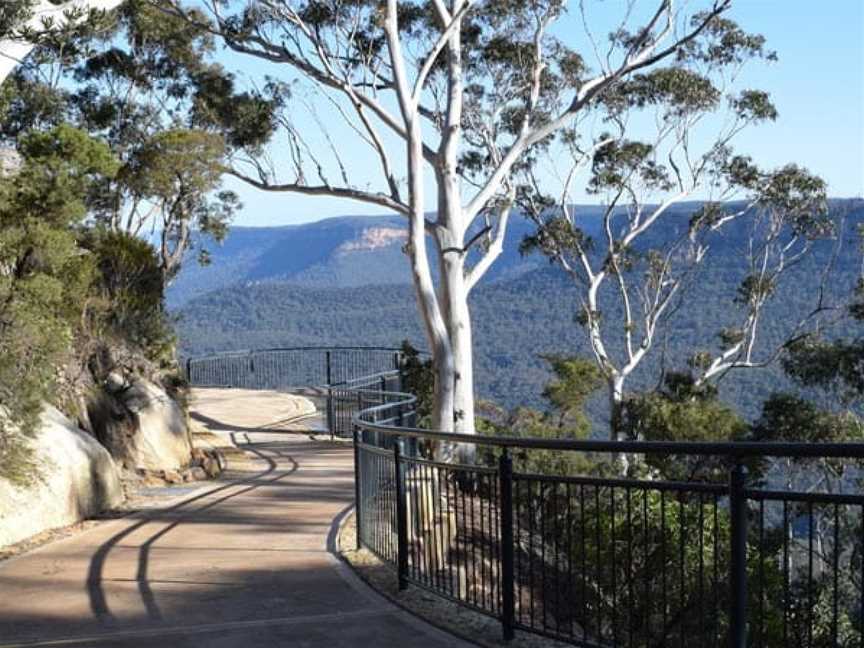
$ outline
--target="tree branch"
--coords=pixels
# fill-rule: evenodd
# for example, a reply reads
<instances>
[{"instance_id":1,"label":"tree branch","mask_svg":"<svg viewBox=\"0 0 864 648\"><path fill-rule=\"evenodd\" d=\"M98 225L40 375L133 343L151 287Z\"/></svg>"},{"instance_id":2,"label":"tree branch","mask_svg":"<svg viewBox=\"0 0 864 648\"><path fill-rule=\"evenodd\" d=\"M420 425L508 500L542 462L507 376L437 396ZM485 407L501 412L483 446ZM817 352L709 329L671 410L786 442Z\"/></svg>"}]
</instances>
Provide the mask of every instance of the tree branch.
<instances>
[{"instance_id":1,"label":"tree branch","mask_svg":"<svg viewBox=\"0 0 864 648\"><path fill-rule=\"evenodd\" d=\"M368 192L348 187L335 187L327 185L312 186L301 183L272 184L261 180L256 180L231 168L225 168L224 172L258 189L273 192L279 192L294 193L306 195L329 196L352 199L356 201L385 207L403 215L410 215L410 208L403 203L395 200L386 194L378 192Z\"/></svg>"}]
</instances>

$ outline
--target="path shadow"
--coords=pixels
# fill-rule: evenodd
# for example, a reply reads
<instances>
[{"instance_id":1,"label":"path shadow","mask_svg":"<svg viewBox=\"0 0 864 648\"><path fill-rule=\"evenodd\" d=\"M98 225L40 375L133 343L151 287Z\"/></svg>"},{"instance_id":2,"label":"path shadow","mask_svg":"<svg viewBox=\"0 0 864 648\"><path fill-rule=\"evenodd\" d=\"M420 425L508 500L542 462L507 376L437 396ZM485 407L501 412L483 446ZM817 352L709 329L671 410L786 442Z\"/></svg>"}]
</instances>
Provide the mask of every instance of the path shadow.
<instances>
[{"instance_id":1,"label":"path shadow","mask_svg":"<svg viewBox=\"0 0 864 648\"><path fill-rule=\"evenodd\" d=\"M272 448L276 457L267 456L251 444L241 444L242 449L248 450L267 463L267 468L248 477L210 489L167 508L146 513L144 518L119 532L98 547L89 564L86 586L92 612L95 618L101 621L111 620L112 616L103 586L103 570L109 554L121 541L166 513L182 513L179 517L147 539L139 549L135 581L148 618L155 621L162 621L162 614L157 604L147 575L152 547L156 542L191 516L213 508L231 499L267 485L276 483L295 472L300 465L290 456ZM204 505L190 510L192 504L238 487L239 489ZM262 483L262 479L277 472L278 466L275 458L287 460L292 466Z\"/></svg>"},{"instance_id":2,"label":"path shadow","mask_svg":"<svg viewBox=\"0 0 864 648\"><path fill-rule=\"evenodd\" d=\"M314 413L306 414L275 421L266 426L248 427L226 422L192 411L190 415L193 420L205 424L210 431L235 432L249 432L275 434L301 434L307 436L313 433L319 434L328 432L325 428L315 429L304 428L292 429L287 429L283 427L273 427L278 426L298 424L322 416L318 411Z\"/></svg>"}]
</instances>

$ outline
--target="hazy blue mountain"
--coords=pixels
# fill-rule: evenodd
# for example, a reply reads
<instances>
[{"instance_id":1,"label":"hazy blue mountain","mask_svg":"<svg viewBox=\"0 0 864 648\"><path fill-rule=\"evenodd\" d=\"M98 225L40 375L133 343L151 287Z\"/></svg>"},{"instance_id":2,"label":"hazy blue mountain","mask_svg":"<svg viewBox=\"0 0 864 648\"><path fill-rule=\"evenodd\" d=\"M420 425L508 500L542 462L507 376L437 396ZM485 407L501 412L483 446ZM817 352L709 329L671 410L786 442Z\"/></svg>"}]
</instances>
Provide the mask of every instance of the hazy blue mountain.
<instances>
[{"instance_id":1,"label":"hazy blue mountain","mask_svg":"<svg viewBox=\"0 0 864 648\"><path fill-rule=\"evenodd\" d=\"M192 297L235 284L288 283L313 287L351 287L355 286L410 283L409 267L402 249L408 233L405 219L398 216L348 216L327 219L307 224L278 227L233 227L221 245L205 243L212 256L212 265L204 267L197 265L191 253L180 273L168 291L168 304L173 308L180 307ZM505 251L488 275L487 280L492 281L515 276L535 268L542 262L538 258L524 259L518 253L518 244L531 228L525 220L516 220L508 230Z\"/></svg>"},{"instance_id":2,"label":"hazy blue mountain","mask_svg":"<svg viewBox=\"0 0 864 648\"><path fill-rule=\"evenodd\" d=\"M404 338L425 347L411 285L392 277L368 283L355 277L335 287L336 269L355 264L355 271L380 276L402 272L407 264L399 251L350 248L363 239L370 224L394 226L398 221L351 219L335 219L307 226L332 247L302 251L311 262L286 259L266 264L260 258L250 265L240 283L197 296L178 310L178 329L184 353L283 346L343 344L396 345ZM575 291L563 273L536 257L521 259L515 248L528 226L517 222L494 279L480 285L472 297L478 394L511 407L523 404L538 405L543 384L550 378L541 353L589 354L584 332L574 320L578 307ZM734 326L740 316L732 301L744 273L740 258L747 232L733 229L710 240L713 262L700 271L685 307L676 311L663 357L667 367L681 367L695 348L716 348L716 334L723 326ZM814 255L792 271L765 314L764 339L782 340L797 320L812 305L821 270L833 252L833 244L822 243ZM789 386L780 373L774 369L730 374L723 382L723 396L748 416L755 416L763 399L773 390ZM827 287L827 298L847 296L858 276L860 257L855 229L864 219L864 203L859 202L846 223L842 249ZM659 352L634 375L634 384L646 387L655 384L661 370ZM686 224L693 207L681 209L658 236L675 236ZM616 321L617 306L608 292L601 303L610 323ZM600 425L606 408L601 399L592 405L593 419ZM353 239L342 238L350 225L355 226ZM217 271L218 259L213 266L199 272ZM320 233L339 231L330 239ZM611 350L621 350L620 337ZM300 268L293 275L283 269Z\"/></svg>"}]
</instances>

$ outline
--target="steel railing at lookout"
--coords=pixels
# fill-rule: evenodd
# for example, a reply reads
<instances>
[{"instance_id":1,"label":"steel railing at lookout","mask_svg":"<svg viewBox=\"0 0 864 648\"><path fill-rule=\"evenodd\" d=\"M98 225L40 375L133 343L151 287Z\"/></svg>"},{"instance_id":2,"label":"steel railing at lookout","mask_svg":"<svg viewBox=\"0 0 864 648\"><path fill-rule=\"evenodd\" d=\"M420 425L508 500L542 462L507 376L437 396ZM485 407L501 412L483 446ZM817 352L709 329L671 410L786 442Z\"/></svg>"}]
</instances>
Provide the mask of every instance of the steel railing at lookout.
<instances>
[{"instance_id":1,"label":"steel railing at lookout","mask_svg":"<svg viewBox=\"0 0 864 648\"><path fill-rule=\"evenodd\" d=\"M357 542L395 570L401 589L412 583L501 622L505 640L521 630L581 646L680 647L725 646L864 646L864 496L860 489L864 444L624 442L455 435L417 428L415 396L401 391L402 354L393 348L286 348L189 359L186 368L191 384L284 389L314 385L322 390L330 432L354 438ZM663 479L652 473L641 479L532 471L544 458L563 456L626 454L655 465L702 467L702 478ZM471 463L437 462L422 450L437 441L473 448Z\"/></svg>"}]
</instances>

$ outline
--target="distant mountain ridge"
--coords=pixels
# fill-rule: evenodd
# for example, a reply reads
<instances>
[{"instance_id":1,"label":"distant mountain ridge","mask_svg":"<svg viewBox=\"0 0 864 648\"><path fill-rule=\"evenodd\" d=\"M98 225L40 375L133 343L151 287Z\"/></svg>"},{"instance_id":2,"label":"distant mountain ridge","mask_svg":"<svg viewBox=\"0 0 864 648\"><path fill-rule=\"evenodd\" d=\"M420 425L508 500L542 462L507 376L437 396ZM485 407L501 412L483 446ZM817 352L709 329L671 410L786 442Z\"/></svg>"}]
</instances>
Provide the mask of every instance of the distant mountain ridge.
<instances>
[{"instance_id":1,"label":"distant mountain ridge","mask_svg":"<svg viewBox=\"0 0 864 648\"><path fill-rule=\"evenodd\" d=\"M176 310L182 352L192 354L232 349L341 344L394 345L406 338L423 347L425 343L402 248L404 221L395 217L349 217L287 228L248 229L223 247L233 277L218 278L219 288L207 291L187 274L188 289L198 294ZM580 306L570 279L539 256L521 258L517 243L532 229L525 221L515 221L502 256L471 298L478 394L512 408L521 404L539 405L542 386L550 377L541 353L590 355L584 330L574 321ZM739 257L747 242L746 228L731 229L711 237L711 253L715 258L701 270L686 306L675 313L673 331L664 354L658 349L633 378L633 387L655 385L662 365L681 368L694 350L716 348L716 335L722 327L735 326L740 313L733 300L746 270ZM763 338L778 342L809 307L834 243L822 242L813 256L792 270L764 315ZM721 390L725 398L747 416L755 416L762 401L774 390L791 387L776 367L770 370L732 373ZM853 201L848 216L841 249L828 291L839 298L849 295L861 271L857 226L864 222L864 201ZM648 248L660 238L680 235L696 205L681 205L664 226L642 242ZM601 307L611 323L620 315L611 284L601 295ZM604 418L605 402L592 403L592 418L596 423ZM212 267L194 270L203 274L220 271L218 257ZM611 351L621 354L620 340L613 340ZM279 253L285 250L297 250L293 258ZM255 250L256 241L266 250ZM600 214L596 207L587 215Z\"/></svg>"},{"instance_id":2,"label":"distant mountain ridge","mask_svg":"<svg viewBox=\"0 0 864 648\"><path fill-rule=\"evenodd\" d=\"M190 253L180 273L168 290L167 299L170 309L180 308L192 298L237 284L250 286L265 283L289 283L300 286L326 288L405 284L411 283L408 262L402 250L408 233L406 219L396 215L379 216L346 216L329 218L309 223L274 227L231 227L223 244L203 241L211 256L212 264L203 268L195 262L194 251ZM519 243L536 228L530 221L514 213L510 220L503 251L484 278L483 283L514 279L545 264L540 256L523 257L519 252ZM701 202L683 202L673 206L664 217L664 227L653 229L640 239L640 245L647 246L673 232L681 233ZM577 216L577 224L590 236L601 237L601 217L604 208L596 205L578 205L573 207ZM834 200L835 205L843 202L862 205L860 200Z\"/></svg>"},{"instance_id":3,"label":"distant mountain ridge","mask_svg":"<svg viewBox=\"0 0 864 648\"><path fill-rule=\"evenodd\" d=\"M192 252L168 292L168 305L173 309L181 307L191 299L208 292L237 284L286 283L302 286L326 288L403 284L411 283L408 263L402 250L407 237L407 221L397 214L381 216L339 216L304 224L269 227L232 226L223 244L202 241L211 255L212 265L204 267L197 265ZM523 257L518 250L519 244L526 235L534 231L533 223L514 214L510 219L503 252L484 278L485 282L513 279L546 263L538 257ZM598 234L602 207L594 205L575 206L580 226L590 234ZM682 213L691 213L696 207L696 203L682 203L675 208Z\"/></svg>"},{"instance_id":4,"label":"distant mountain ridge","mask_svg":"<svg viewBox=\"0 0 864 648\"><path fill-rule=\"evenodd\" d=\"M211 255L212 265L203 267L196 264L191 254L168 292L169 308L179 308L190 299L208 292L237 284L284 283L320 288L402 284L411 283L409 268L403 249L407 236L407 225L404 218L397 216L346 216L326 219L306 224L275 227L232 227L222 245L203 242ZM538 258L524 259L518 254L518 243L531 229L529 222L514 222L508 230L505 252L487 276L490 281L506 277L514 277L537 267L541 262Z\"/></svg>"}]
</instances>

